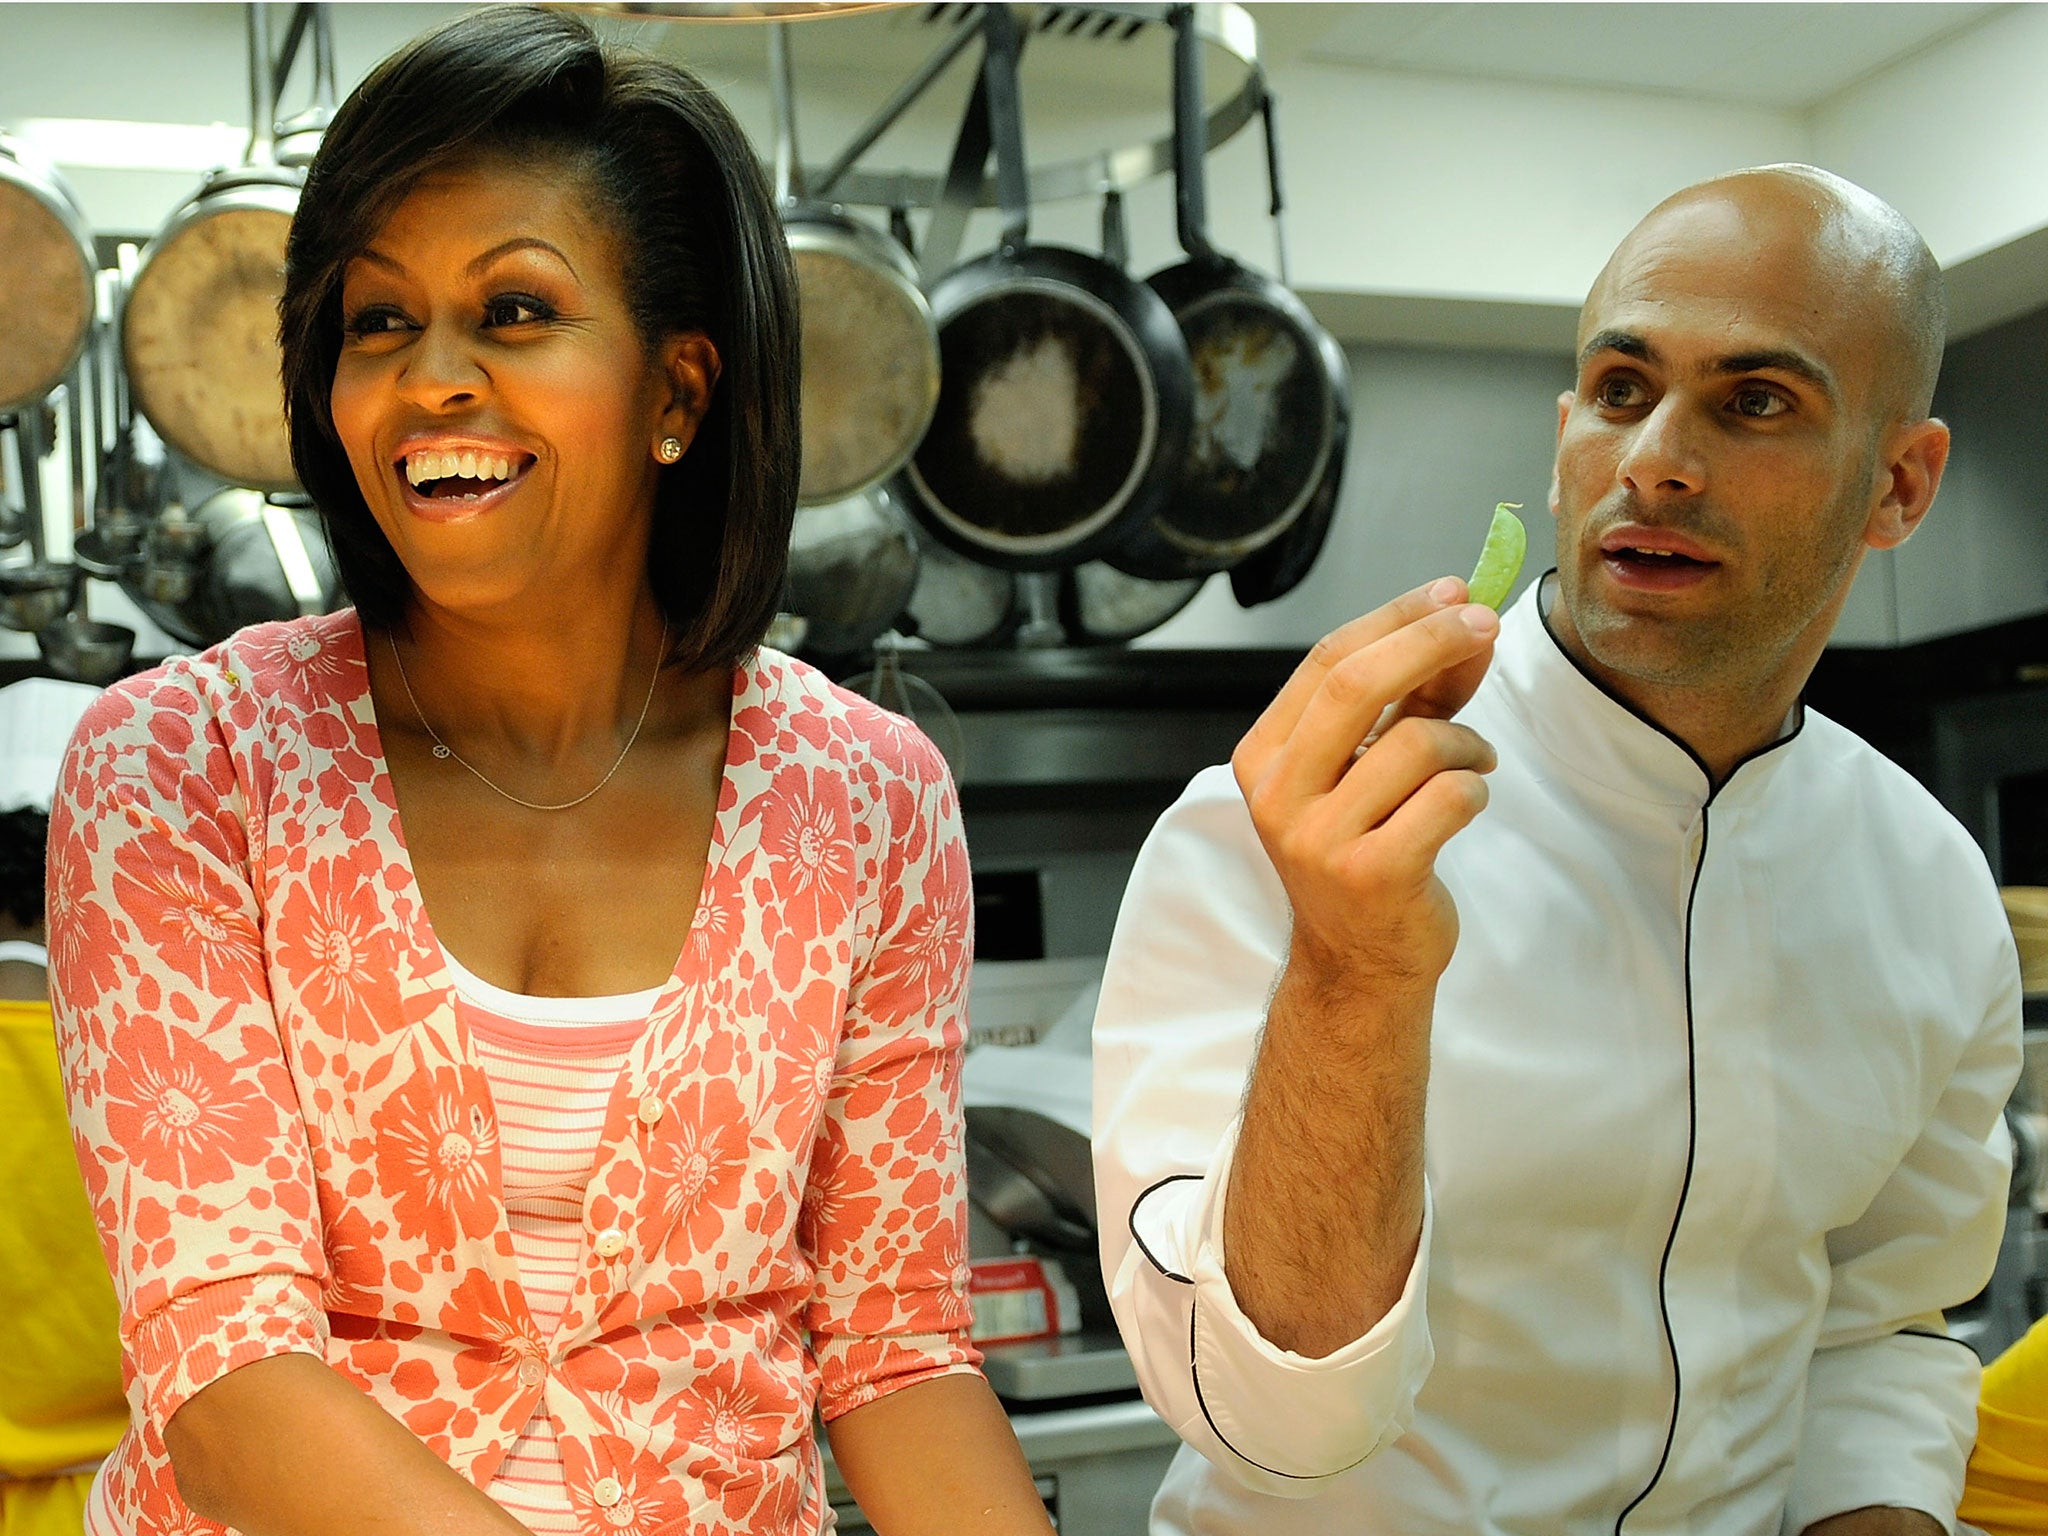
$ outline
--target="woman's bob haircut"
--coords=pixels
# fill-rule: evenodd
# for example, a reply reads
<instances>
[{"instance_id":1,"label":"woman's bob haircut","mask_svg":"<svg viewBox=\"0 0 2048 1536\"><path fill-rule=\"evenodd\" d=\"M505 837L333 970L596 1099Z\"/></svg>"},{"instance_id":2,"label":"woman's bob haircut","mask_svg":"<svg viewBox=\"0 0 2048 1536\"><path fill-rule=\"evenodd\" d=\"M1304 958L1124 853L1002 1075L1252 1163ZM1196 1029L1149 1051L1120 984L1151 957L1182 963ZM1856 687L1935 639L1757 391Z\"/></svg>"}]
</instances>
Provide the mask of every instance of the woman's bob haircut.
<instances>
[{"instance_id":1,"label":"woman's bob haircut","mask_svg":"<svg viewBox=\"0 0 2048 1536\"><path fill-rule=\"evenodd\" d=\"M288 242L281 325L283 383L293 462L323 516L346 590L366 624L388 628L403 617L410 579L369 511L332 421L331 388L343 340L341 277L424 173L499 155L560 163L619 239L628 301L645 344L679 332L703 332L723 364L706 416L683 459L661 471L648 562L651 587L672 631L671 660L691 668L735 665L761 641L781 599L799 467L798 334L795 280L780 221L758 159L733 116L713 92L679 66L603 48L585 21L552 10L492 5L464 15L412 42L379 65L340 108L308 173Z\"/></svg>"}]
</instances>

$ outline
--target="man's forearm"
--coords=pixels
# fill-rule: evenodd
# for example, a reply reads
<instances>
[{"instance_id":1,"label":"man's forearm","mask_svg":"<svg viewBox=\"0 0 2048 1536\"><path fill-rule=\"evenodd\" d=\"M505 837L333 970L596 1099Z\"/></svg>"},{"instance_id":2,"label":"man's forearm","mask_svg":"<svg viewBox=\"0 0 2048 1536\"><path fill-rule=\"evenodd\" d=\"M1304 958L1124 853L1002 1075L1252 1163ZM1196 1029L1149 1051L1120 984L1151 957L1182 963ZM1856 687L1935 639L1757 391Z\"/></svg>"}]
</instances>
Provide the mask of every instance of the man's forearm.
<instances>
[{"instance_id":1,"label":"man's forearm","mask_svg":"<svg viewBox=\"0 0 2048 1536\"><path fill-rule=\"evenodd\" d=\"M1808 1526L1802 1536L1945 1536L1941 1523L1923 1511L1886 1506L1872 1506L1836 1515Z\"/></svg>"},{"instance_id":2,"label":"man's forearm","mask_svg":"<svg viewBox=\"0 0 2048 1536\"><path fill-rule=\"evenodd\" d=\"M292 1353L253 1362L202 1388L174 1414L164 1432L181 1496L194 1512L252 1536L528 1536L524 1526L443 1462L420 1439L358 1388L313 1355Z\"/></svg>"},{"instance_id":3,"label":"man's forearm","mask_svg":"<svg viewBox=\"0 0 2048 1536\"><path fill-rule=\"evenodd\" d=\"M1353 989L1317 985L1292 963L1274 995L1253 1072L1231 1170L1224 1216L1224 1263L1235 1302L1265 1339L1302 1355L1323 1358L1356 1339L1382 1319L1400 1297L1416 1256L1424 1208L1423 1133L1432 987L1407 988L1395 999L1361 999Z\"/></svg>"}]
</instances>

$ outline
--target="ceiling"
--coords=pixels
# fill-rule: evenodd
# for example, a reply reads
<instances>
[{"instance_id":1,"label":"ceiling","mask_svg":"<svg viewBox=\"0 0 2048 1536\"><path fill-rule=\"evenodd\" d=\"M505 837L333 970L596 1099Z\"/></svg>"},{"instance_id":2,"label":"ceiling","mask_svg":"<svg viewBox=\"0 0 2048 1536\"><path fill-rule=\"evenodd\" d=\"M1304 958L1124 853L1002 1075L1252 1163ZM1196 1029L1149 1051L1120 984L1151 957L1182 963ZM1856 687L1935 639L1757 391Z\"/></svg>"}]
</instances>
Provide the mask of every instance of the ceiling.
<instances>
[{"instance_id":1,"label":"ceiling","mask_svg":"<svg viewBox=\"0 0 2048 1536\"><path fill-rule=\"evenodd\" d=\"M1331 64L1530 82L1657 91L1798 110L1813 106L1873 72L2009 6L1984 3L1726 3L1489 3L1257 4L1250 7L1260 26L1262 50L1274 63L1302 59Z\"/></svg>"}]
</instances>

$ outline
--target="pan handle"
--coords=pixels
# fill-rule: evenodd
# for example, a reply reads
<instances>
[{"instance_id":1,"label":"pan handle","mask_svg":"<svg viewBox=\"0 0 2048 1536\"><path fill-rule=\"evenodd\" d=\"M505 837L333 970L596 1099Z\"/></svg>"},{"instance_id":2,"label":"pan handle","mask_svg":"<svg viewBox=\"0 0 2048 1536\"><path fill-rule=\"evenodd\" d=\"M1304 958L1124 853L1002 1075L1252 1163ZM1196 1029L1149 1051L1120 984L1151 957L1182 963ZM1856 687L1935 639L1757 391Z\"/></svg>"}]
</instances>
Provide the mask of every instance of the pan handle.
<instances>
[{"instance_id":1,"label":"pan handle","mask_svg":"<svg viewBox=\"0 0 2048 1536\"><path fill-rule=\"evenodd\" d=\"M244 161L250 166L265 167L276 165L275 144L276 87L271 46L270 18L263 0L249 0L245 7L250 79L252 133Z\"/></svg>"},{"instance_id":2,"label":"pan handle","mask_svg":"<svg viewBox=\"0 0 2048 1536\"><path fill-rule=\"evenodd\" d=\"M773 189L778 206L786 208L801 200L804 194L803 176L798 145L791 53L787 22L776 20L768 24L768 80L774 114Z\"/></svg>"},{"instance_id":3,"label":"pan handle","mask_svg":"<svg viewBox=\"0 0 2048 1536\"><path fill-rule=\"evenodd\" d=\"M1274 233L1278 276L1282 286L1290 286L1284 224L1282 217L1283 203L1274 94L1261 66L1257 76L1258 108L1262 123L1270 200L1269 211Z\"/></svg>"},{"instance_id":4,"label":"pan handle","mask_svg":"<svg viewBox=\"0 0 2048 1536\"><path fill-rule=\"evenodd\" d=\"M1194 6L1186 4L1174 6L1171 18L1174 37L1173 126L1177 226L1181 246L1192 259L1211 260L1217 254L1207 235L1206 183L1203 161L1207 145L1207 126L1204 111L1204 80L1201 41L1196 29Z\"/></svg>"},{"instance_id":5,"label":"pan handle","mask_svg":"<svg viewBox=\"0 0 2048 1536\"><path fill-rule=\"evenodd\" d=\"M978 72L940 195L928 223L919 270L921 283L928 288L953 267L982 181L990 144L986 70Z\"/></svg>"},{"instance_id":6,"label":"pan handle","mask_svg":"<svg viewBox=\"0 0 2048 1536\"><path fill-rule=\"evenodd\" d=\"M1129 245L1122 192L1113 187L1105 193L1101 221L1102 229L1101 246L1104 259L1120 271L1128 270L1130 264Z\"/></svg>"},{"instance_id":7,"label":"pan handle","mask_svg":"<svg viewBox=\"0 0 2048 1536\"><path fill-rule=\"evenodd\" d=\"M993 2L984 8L985 59L984 68L991 139L994 145L997 189L1004 220L1001 248L1007 255L1019 252L1028 245L1029 217L1028 163L1025 157L1018 78L1022 39L1011 5Z\"/></svg>"}]
</instances>

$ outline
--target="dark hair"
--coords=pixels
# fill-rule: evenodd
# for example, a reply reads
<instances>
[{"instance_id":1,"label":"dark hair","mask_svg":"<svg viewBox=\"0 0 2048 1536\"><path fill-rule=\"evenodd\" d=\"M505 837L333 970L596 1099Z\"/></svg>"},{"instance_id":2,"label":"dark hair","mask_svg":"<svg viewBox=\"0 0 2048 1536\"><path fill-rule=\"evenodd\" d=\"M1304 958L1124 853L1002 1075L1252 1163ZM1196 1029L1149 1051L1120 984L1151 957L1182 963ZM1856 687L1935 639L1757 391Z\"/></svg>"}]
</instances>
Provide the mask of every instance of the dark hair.
<instances>
[{"instance_id":1,"label":"dark hair","mask_svg":"<svg viewBox=\"0 0 2048 1536\"><path fill-rule=\"evenodd\" d=\"M42 810L26 807L0 813L0 910L22 928L32 928L44 920L48 817Z\"/></svg>"},{"instance_id":2,"label":"dark hair","mask_svg":"<svg viewBox=\"0 0 2048 1536\"><path fill-rule=\"evenodd\" d=\"M673 659L691 666L733 665L760 641L780 601L799 467L796 287L786 242L760 163L732 114L708 87L677 65L604 48L584 21L555 11L495 4L456 18L385 59L341 105L310 168L289 238L281 316L284 391L294 466L324 519L343 583L366 623L388 626L402 614L410 579L368 510L333 424L330 393L342 342L341 274L424 173L484 156L558 157L615 224L634 321L649 347L674 332L702 331L716 348L723 366L708 411L683 459L661 471L648 564L653 591L671 627Z\"/></svg>"}]
</instances>

